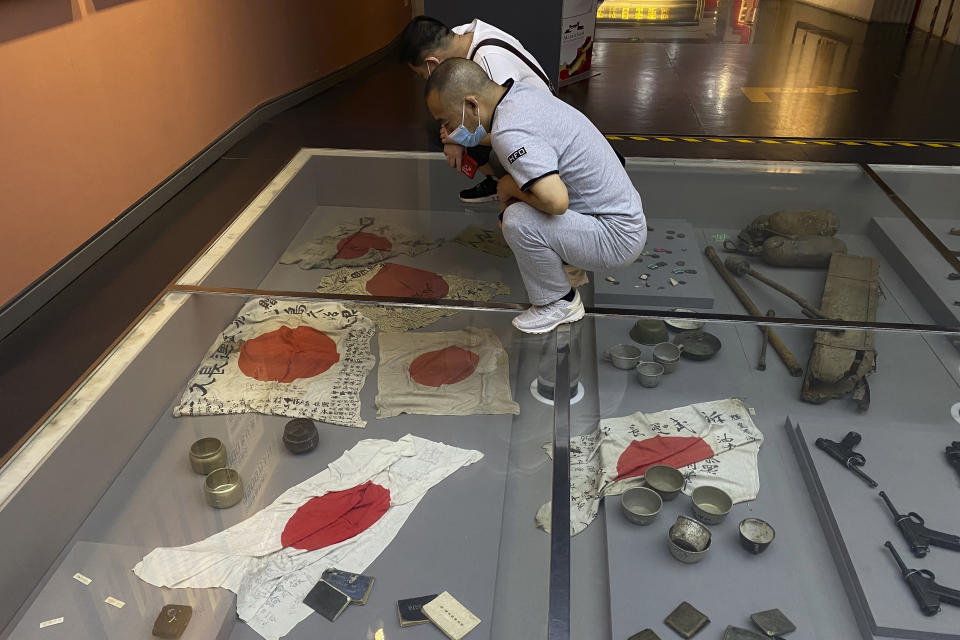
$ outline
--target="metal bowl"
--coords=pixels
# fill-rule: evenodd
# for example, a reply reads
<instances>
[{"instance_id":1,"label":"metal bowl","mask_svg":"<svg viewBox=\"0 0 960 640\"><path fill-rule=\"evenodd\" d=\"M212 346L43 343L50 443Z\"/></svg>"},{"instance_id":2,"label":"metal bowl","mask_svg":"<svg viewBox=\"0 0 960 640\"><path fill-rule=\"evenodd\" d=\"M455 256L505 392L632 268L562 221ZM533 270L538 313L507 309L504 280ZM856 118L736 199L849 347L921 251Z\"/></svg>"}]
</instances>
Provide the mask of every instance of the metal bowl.
<instances>
[{"instance_id":1,"label":"metal bowl","mask_svg":"<svg viewBox=\"0 0 960 640\"><path fill-rule=\"evenodd\" d=\"M719 488L711 486L703 486L695 488L691 495L694 516L701 522L712 525L721 524L732 508L733 502L730 496Z\"/></svg>"},{"instance_id":2,"label":"metal bowl","mask_svg":"<svg viewBox=\"0 0 960 640\"><path fill-rule=\"evenodd\" d=\"M676 335L673 342L677 345L683 348L682 355L687 358L693 360L708 360L716 355L722 345L719 339L714 335L704 331L698 330L696 331L685 331Z\"/></svg>"},{"instance_id":3,"label":"metal bowl","mask_svg":"<svg viewBox=\"0 0 960 640\"><path fill-rule=\"evenodd\" d=\"M658 493L649 488L641 487L637 487L626 490L621 497L621 504L625 517L636 525L647 525L654 521L662 508L662 500Z\"/></svg>"},{"instance_id":4,"label":"metal bowl","mask_svg":"<svg viewBox=\"0 0 960 640\"><path fill-rule=\"evenodd\" d=\"M216 508L230 508L239 502L243 497L243 485L239 474L236 470L228 468L219 468L206 476L204 487L205 496L209 505Z\"/></svg>"},{"instance_id":5,"label":"metal bowl","mask_svg":"<svg viewBox=\"0 0 960 640\"><path fill-rule=\"evenodd\" d=\"M219 439L211 437L207 437L196 441L192 445L190 449L189 456L191 466L194 471L199 474L206 475L217 469L224 468L227 464L227 456L226 451L222 443Z\"/></svg>"},{"instance_id":6,"label":"metal bowl","mask_svg":"<svg viewBox=\"0 0 960 640\"><path fill-rule=\"evenodd\" d=\"M607 350L604 354L604 359L612 363L614 367L624 370L634 369L640 361L642 356L642 352L638 347L628 344L618 344Z\"/></svg>"},{"instance_id":7,"label":"metal bowl","mask_svg":"<svg viewBox=\"0 0 960 640\"><path fill-rule=\"evenodd\" d=\"M666 319L665 322L669 328L679 331L695 330L700 329L705 326L705 322L701 321L678 318L673 319ZM683 313L694 313L694 310L679 308L675 308L671 311Z\"/></svg>"},{"instance_id":8,"label":"metal bowl","mask_svg":"<svg viewBox=\"0 0 960 640\"><path fill-rule=\"evenodd\" d=\"M754 554L762 553L771 544L775 537L775 530L770 524L763 520L756 518L747 518L740 522L739 526L739 530L741 546L748 551Z\"/></svg>"},{"instance_id":9,"label":"metal bowl","mask_svg":"<svg viewBox=\"0 0 960 640\"><path fill-rule=\"evenodd\" d=\"M644 479L648 487L649 487L658 493L664 501L670 501L676 498L682 489L685 483L685 479L682 473L678 470L667 465L655 465L648 468L644 475Z\"/></svg>"},{"instance_id":10,"label":"metal bowl","mask_svg":"<svg viewBox=\"0 0 960 640\"><path fill-rule=\"evenodd\" d=\"M664 373L669 374L674 372L678 366L683 347L668 342L664 342L656 345L653 350L653 355L654 361L662 365L664 369Z\"/></svg>"},{"instance_id":11,"label":"metal bowl","mask_svg":"<svg viewBox=\"0 0 960 640\"><path fill-rule=\"evenodd\" d=\"M682 562L690 564L701 561L709 550L711 543L711 534L708 528L695 520L681 515L670 529L668 535L668 539L671 555Z\"/></svg>"},{"instance_id":12,"label":"metal bowl","mask_svg":"<svg viewBox=\"0 0 960 640\"><path fill-rule=\"evenodd\" d=\"M664 366L656 362L640 362L636 367L637 374L641 385L648 388L654 388L659 384L664 372Z\"/></svg>"},{"instance_id":13,"label":"metal bowl","mask_svg":"<svg viewBox=\"0 0 960 640\"><path fill-rule=\"evenodd\" d=\"M638 343L652 346L668 340L669 336L666 323L662 320L656 319L639 319L634 325L629 332L631 339Z\"/></svg>"}]
</instances>

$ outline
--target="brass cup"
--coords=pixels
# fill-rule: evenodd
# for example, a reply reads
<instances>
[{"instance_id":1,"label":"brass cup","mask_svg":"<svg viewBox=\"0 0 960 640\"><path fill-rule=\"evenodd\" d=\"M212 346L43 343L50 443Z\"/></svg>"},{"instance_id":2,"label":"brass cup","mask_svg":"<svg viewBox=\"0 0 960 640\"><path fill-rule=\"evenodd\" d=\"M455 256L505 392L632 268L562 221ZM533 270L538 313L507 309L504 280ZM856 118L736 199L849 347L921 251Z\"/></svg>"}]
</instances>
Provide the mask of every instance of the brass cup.
<instances>
[{"instance_id":1,"label":"brass cup","mask_svg":"<svg viewBox=\"0 0 960 640\"><path fill-rule=\"evenodd\" d=\"M221 509L232 507L242 499L244 494L241 478L236 470L228 468L221 468L215 470L206 476L204 487L205 498L210 506Z\"/></svg>"},{"instance_id":2,"label":"brass cup","mask_svg":"<svg viewBox=\"0 0 960 640\"><path fill-rule=\"evenodd\" d=\"M216 470L227 466L227 458L226 451L222 443L218 438L208 437L196 441L192 445L190 449L189 455L191 467L195 472L205 476Z\"/></svg>"}]
</instances>

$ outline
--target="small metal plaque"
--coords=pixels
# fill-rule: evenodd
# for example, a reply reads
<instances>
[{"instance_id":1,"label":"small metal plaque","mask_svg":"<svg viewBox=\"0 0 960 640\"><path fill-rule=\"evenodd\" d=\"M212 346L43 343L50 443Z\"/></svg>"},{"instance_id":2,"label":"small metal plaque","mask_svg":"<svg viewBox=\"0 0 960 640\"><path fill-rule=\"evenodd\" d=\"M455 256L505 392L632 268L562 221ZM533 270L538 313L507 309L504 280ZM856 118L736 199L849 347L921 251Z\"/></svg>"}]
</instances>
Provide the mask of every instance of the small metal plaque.
<instances>
[{"instance_id":1,"label":"small metal plaque","mask_svg":"<svg viewBox=\"0 0 960 640\"><path fill-rule=\"evenodd\" d=\"M651 629L648 628L641 631L636 634L632 635L628 640L661 640L659 636Z\"/></svg>"},{"instance_id":2,"label":"small metal plaque","mask_svg":"<svg viewBox=\"0 0 960 640\"><path fill-rule=\"evenodd\" d=\"M773 637L790 633L796 630L796 626L778 609L773 609L752 614L751 619L755 625L769 637Z\"/></svg>"},{"instance_id":3,"label":"small metal plaque","mask_svg":"<svg viewBox=\"0 0 960 640\"><path fill-rule=\"evenodd\" d=\"M192 616L192 607L187 605L168 604L163 606L153 626L152 635L156 637L171 639L180 638L187 627Z\"/></svg>"},{"instance_id":4,"label":"small metal plaque","mask_svg":"<svg viewBox=\"0 0 960 640\"><path fill-rule=\"evenodd\" d=\"M767 636L761 634L751 630L736 627L732 626L728 626L725 630L722 640L766 640Z\"/></svg>"},{"instance_id":5,"label":"small metal plaque","mask_svg":"<svg viewBox=\"0 0 960 640\"><path fill-rule=\"evenodd\" d=\"M668 615L664 622L669 627L675 631L684 638L690 639L706 626L710 622L709 618L702 613L686 601L684 601L672 612Z\"/></svg>"}]
</instances>

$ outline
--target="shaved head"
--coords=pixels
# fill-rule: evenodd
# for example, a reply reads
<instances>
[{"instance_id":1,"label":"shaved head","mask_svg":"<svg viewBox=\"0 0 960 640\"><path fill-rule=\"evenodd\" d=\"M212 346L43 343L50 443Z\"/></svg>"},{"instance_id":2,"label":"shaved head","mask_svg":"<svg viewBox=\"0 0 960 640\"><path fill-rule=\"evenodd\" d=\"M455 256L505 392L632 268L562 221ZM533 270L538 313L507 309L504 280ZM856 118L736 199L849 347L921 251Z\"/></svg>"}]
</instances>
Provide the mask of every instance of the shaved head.
<instances>
[{"instance_id":1,"label":"shaved head","mask_svg":"<svg viewBox=\"0 0 960 640\"><path fill-rule=\"evenodd\" d=\"M480 96L500 86L491 81L483 69L475 62L462 58L452 58L445 61L436 68L429 77L425 89L425 97L429 100L432 93L436 92L436 96L440 103L449 106L454 105L458 108L466 95Z\"/></svg>"},{"instance_id":2,"label":"shaved head","mask_svg":"<svg viewBox=\"0 0 960 640\"><path fill-rule=\"evenodd\" d=\"M491 115L505 88L490 80L484 70L475 62L462 58L450 58L440 64L431 74L426 84L425 95L428 108L432 114L449 133L463 123L469 131L474 131L480 122L489 133L491 122Z\"/></svg>"}]
</instances>

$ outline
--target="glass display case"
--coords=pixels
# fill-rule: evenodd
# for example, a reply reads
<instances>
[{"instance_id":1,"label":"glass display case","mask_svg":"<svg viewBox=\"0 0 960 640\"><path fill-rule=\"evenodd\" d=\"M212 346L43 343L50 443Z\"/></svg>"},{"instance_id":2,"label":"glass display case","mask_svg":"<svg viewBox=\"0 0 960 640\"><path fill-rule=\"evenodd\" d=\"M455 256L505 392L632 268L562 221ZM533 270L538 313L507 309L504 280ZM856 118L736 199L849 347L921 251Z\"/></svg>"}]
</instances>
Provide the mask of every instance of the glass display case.
<instances>
[{"instance_id":1,"label":"glass display case","mask_svg":"<svg viewBox=\"0 0 960 640\"><path fill-rule=\"evenodd\" d=\"M468 630L468 638L560 638L629 638L647 628L663 638L704 620L670 613L685 601L712 621L702 637L720 637L728 625L746 629L786 623L781 618L750 615L777 609L797 628L790 638L957 637L960 609L947 602L936 616L923 616L883 542L890 540L911 569L936 569L939 584L960 588L960 555L937 547L916 558L877 492L883 489L901 513L918 512L932 529L960 535L954 492L959 477L944 452L960 430L958 329L915 283L917 273L937 248L904 242L901 220L925 237L898 200L859 165L629 159L627 168L643 198L651 234L644 256L628 268L588 275L586 319L542 336L521 335L509 323L527 301L516 265L498 230L495 204L467 208L456 199L460 181L438 154L302 150L46 417L0 470L0 531L8 550L0 562L2 638L140 638L181 629L183 638L439 638ZM800 266L784 266L769 239L797 242L812 235L833 249ZM848 431L863 437L840 464L816 440L849 445ZM445 592L466 608L426 607L404 601ZM346 584L330 568L371 577ZM811 222L816 234L791 234L789 225Z\"/></svg>"}]
</instances>

